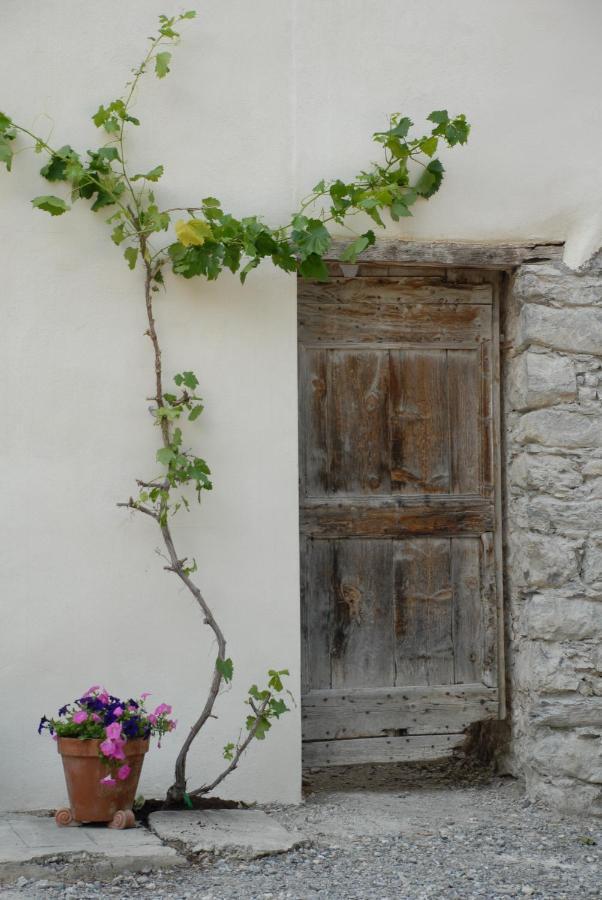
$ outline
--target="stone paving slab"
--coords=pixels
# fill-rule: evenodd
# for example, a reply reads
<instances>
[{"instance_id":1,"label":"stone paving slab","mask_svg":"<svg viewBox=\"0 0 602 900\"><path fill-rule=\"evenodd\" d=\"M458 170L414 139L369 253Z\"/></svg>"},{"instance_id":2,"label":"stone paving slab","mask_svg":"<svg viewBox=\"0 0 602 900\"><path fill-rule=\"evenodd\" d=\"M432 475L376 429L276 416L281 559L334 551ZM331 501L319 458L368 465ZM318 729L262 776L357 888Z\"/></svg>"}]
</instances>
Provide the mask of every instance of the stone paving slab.
<instances>
[{"instance_id":1,"label":"stone paving slab","mask_svg":"<svg viewBox=\"0 0 602 900\"><path fill-rule=\"evenodd\" d=\"M162 839L175 844L189 854L211 853L248 859L287 852L304 843L305 839L301 833L287 830L272 817L259 810L212 810L208 811L165 811L153 813L149 818L149 826Z\"/></svg>"},{"instance_id":2,"label":"stone paving slab","mask_svg":"<svg viewBox=\"0 0 602 900\"><path fill-rule=\"evenodd\" d=\"M72 857L82 867L93 867L108 873L185 864L185 860L171 847L165 846L157 836L145 828L139 827L123 830L115 830L100 826L81 826L57 827L53 818L22 814L8 814L0 818L0 881L7 880L28 872L39 873L48 857Z\"/></svg>"}]
</instances>

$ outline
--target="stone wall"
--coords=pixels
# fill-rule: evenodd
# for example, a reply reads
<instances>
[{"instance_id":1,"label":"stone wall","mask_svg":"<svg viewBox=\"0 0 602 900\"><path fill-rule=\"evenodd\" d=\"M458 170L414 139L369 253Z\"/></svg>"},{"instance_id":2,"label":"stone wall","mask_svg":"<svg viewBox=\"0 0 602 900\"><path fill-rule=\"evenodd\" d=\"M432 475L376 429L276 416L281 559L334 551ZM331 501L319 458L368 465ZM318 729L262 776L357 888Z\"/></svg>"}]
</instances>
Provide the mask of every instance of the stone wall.
<instances>
[{"instance_id":1,"label":"stone wall","mask_svg":"<svg viewBox=\"0 0 602 900\"><path fill-rule=\"evenodd\" d=\"M528 794L568 810L602 814L602 521L602 259L600 255L576 273L559 263L530 263L519 268L512 282L505 313L503 392L504 397L506 588L509 686L512 723L512 769L526 777Z\"/></svg>"}]
</instances>

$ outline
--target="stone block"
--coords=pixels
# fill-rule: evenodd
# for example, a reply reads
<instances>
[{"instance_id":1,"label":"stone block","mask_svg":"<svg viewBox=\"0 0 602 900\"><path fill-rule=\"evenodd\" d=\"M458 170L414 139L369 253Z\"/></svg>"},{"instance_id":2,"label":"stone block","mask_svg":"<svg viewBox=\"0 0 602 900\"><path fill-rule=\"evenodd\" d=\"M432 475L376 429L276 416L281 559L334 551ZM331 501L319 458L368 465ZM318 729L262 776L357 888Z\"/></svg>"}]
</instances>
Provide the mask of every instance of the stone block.
<instances>
[{"instance_id":1,"label":"stone block","mask_svg":"<svg viewBox=\"0 0 602 900\"><path fill-rule=\"evenodd\" d=\"M553 535L529 534L523 535L512 544L509 562L512 572L512 583L531 589L561 585L576 577L578 573L577 544Z\"/></svg>"},{"instance_id":2,"label":"stone block","mask_svg":"<svg viewBox=\"0 0 602 900\"><path fill-rule=\"evenodd\" d=\"M509 488L517 492L532 491L541 491L560 498L565 497L582 484L582 479L578 471L577 463L573 459L562 456L555 456L543 453L535 454L523 452L515 458L510 467L508 480ZM602 474L602 460L600 460L601 468Z\"/></svg>"},{"instance_id":3,"label":"stone block","mask_svg":"<svg viewBox=\"0 0 602 900\"><path fill-rule=\"evenodd\" d=\"M585 464L582 469L583 475L588 476L602 476L602 459L592 459Z\"/></svg>"},{"instance_id":4,"label":"stone block","mask_svg":"<svg viewBox=\"0 0 602 900\"><path fill-rule=\"evenodd\" d=\"M149 818L150 828L162 839L184 847L187 853L197 854L206 853L217 853L242 858L250 859L272 854L286 852L303 843L305 839L300 833L288 831L272 817L259 810L213 810L209 811L169 811L153 813Z\"/></svg>"},{"instance_id":5,"label":"stone block","mask_svg":"<svg viewBox=\"0 0 602 900\"><path fill-rule=\"evenodd\" d=\"M139 827L122 831L100 828L71 826L62 828L57 827L53 818L22 814L9 814L0 818L0 880L16 877L17 873L46 874L48 870L44 865L44 860L49 856L59 856L69 860L72 876L81 878L84 873L91 878L106 876L113 877L117 872L155 867L160 868L185 865L187 861L171 847L163 845L160 839L143 827Z\"/></svg>"},{"instance_id":6,"label":"stone block","mask_svg":"<svg viewBox=\"0 0 602 900\"><path fill-rule=\"evenodd\" d=\"M527 637L547 641L577 641L590 638L602 638L602 601L595 601L557 596L558 591L536 593L527 601L521 620L521 627Z\"/></svg>"},{"instance_id":7,"label":"stone block","mask_svg":"<svg viewBox=\"0 0 602 900\"><path fill-rule=\"evenodd\" d=\"M562 264L527 264L519 268L514 283L513 294L525 303L552 303L569 306L574 305L580 306L595 305L602 306L602 280L596 275L580 275Z\"/></svg>"},{"instance_id":8,"label":"stone block","mask_svg":"<svg viewBox=\"0 0 602 900\"><path fill-rule=\"evenodd\" d=\"M528 412L521 417L516 428L514 436L516 441L521 444L527 444L531 443L570 449L574 449L590 447L597 448L602 444L602 415L586 415L582 413L556 409L539 409Z\"/></svg>"},{"instance_id":9,"label":"stone block","mask_svg":"<svg viewBox=\"0 0 602 900\"><path fill-rule=\"evenodd\" d=\"M586 546L582 565L583 577L586 583L602 582L602 543L598 542L589 542Z\"/></svg>"},{"instance_id":10,"label":"stone block","mask_svg":"<svg viewBox=\"0 0 602 900\"><path fill-rule=\"evenodd\" d=\"M552 730L531 742L531 749L533 766L541 772L578 779L589 783L602 784L602 734L597 729L584 729L580 732L570 731L558 731Z\"/></svg>"},{"instance_id":11,"label":"stone block","mask_svg":"<svg viewBox=\"0 0 602 900\"><path fill-rule=\"evenodd\" d=\"M602 357L602 309L596 308L558 309L536 304L528 304L522 307L516 327L515 340L515 349L520 350L532 345L537 345L569 353L585 353Z\"/></svg>"},{"instance_id":12,"label":"stone block","mask_svg":"<svg viewBox=\"0 0 602 900\"><path fill-rule=\"evenodd\" d=\"M526 788L527 794L531 799L540 801L564 812L581 816L588 815L602 816L602 789L597 785L578 782L571 778L551 777L547 775L543 775L531 769L527 763L526 770Z\"/></svg>"},{"instance_id":13,"label":"stone block","mask_svg":"<svg viewBox=\"0 0 602 900\"><path fill-rule=\"evenodd\" d=\"M592 532L602 531L602 500L598 499L574 501L564 500L558 500L551 497L540 496L528 498L524 502L517 504L516 516L522 527L542 533L554 533L568 537L586 537Z\"/></svg>"},{"instance_id":14,"label":"stone block","mask_svg":"<svg viewBox=\"0 0 602 900\"><path fill-rule=\"evenodd\" d=\"M523 641L515 648L514 655L515 670L514 675L517 687L528 691L543 693L576 692L580 686L581 680L580 676L576 671L573 660L569 659L561 644L551 643L540 641Z\"/></svg>"},{"instance_id":15,"label":"stone block","mask_svg":"<svg viewBox=\"0 0 602 900\"><path fill-rule=\"evenodd\" d=\"M589 727L602 728L602 697L564 694L557 696L547 695L535 703L531 712L532 721L536 726L555 728L578 728Z\"/></svg>"},{"instance_id":16,"label":"stone block","mask_svg":"<svg viewBox=\"0 0 602 900\"><path fill-rule=\"evenodd\" d=\"M521 410L534 409L552 405L556 403L574 400L577 395L576 379L573 364L566 357L543 353L526 351L513 359L510 365L510 401L514 409Z\"/></svg>"},{"instance_id":17,"label":"stone block","mask_svg":"<svg viewBox=\"0 0 602 900\"><path fill-rule=\"evenodd\" d=\"M592 387L585 386L581 386L578 390L578 402L581 404L590 404L598 400L598 392L596 388Z\"/></svg>"}]
</instances>

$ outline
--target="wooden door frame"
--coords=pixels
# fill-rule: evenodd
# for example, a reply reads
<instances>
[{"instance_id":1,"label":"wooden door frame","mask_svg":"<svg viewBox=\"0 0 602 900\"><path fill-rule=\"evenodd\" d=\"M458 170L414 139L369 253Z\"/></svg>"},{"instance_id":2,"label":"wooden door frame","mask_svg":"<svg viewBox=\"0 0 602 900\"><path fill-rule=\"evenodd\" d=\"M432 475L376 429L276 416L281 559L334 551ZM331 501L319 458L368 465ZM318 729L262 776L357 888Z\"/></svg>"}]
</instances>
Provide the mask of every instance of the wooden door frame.
<instances>
[{"instance_id":1,"label":"wooden door frame","mask_svg":"<svg viewBox=\"0 0 602 900\"><path fill-rule=\"evenodd\" d=\"M348 242L335 240L325 258L333 275L354 278L360 267L370 266L375 271L389 266L386 275L393 276L398 273L390 271L391 267L402 269L419 266L477 270L485 277L490 276L493 294L494 329L492 339L492 399L495 493L494 497L495 523L494 539L496 562L498 641L498 719L506 718L506 692L503 557L502 451L501 358L500 317L511 276L518 267L527 262L559 261L562 257L563 244L542 242L522 243L427 242L384 239L378 241L360 256L354 265L340 263L341 254Z\"/></svg>"}]
</instances>

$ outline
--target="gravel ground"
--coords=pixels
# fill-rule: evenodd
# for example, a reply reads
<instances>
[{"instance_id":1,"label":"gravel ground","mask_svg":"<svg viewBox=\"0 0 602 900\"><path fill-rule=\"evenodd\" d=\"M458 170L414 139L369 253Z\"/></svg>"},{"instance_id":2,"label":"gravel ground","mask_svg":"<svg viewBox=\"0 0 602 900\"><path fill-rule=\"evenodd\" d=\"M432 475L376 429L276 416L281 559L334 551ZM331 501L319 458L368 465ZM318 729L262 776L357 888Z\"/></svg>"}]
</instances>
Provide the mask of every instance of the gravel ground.
<instances>
[{"instance_id":1,"label":"gravel ground","mask_svg":"<svg viewBox=\"0 0 602 900\"><path fill-rule=\"evenodd\" d=\"M602 896L602 821L563 817L525 799L519 783L473 770L446 766L412 767L386 766L308 775L306 803L298 807L265 807L284 825L298 829L308 836L308 845L286 855L267 857L249 862L232 859L196 860L183 870L122 875L105 883L93 879L69 884L69 867L56 863L48 865L48 878L35 881L21 880L5 889L7 900L14 898L130 898L198 898L202 900L308 900L321 897L330 900L427 900L469 900L473 898L589 898Z\"/></svg>"}]
</instances>

